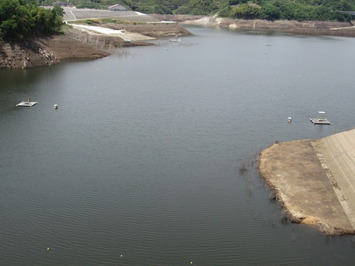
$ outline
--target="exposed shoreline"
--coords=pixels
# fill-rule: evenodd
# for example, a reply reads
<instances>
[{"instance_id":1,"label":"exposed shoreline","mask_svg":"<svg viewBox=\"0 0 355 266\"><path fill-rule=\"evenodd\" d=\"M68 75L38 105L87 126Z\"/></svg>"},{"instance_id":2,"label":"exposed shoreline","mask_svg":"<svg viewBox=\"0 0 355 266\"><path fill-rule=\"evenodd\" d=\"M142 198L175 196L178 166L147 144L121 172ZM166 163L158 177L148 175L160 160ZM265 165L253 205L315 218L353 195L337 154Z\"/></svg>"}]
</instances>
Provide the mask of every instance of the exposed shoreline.
<instances>
[{"instance_id":1,"label":"exposed shoreline","mask_svg":"<svg viewBox=\"0 0 355 266\"><path fill-rule=\"evenodd\" d=\"M98 25L107 32L94 31L89 29L90 26L67 29L64 34L45 37L32 38L21 42L11 43L5 43L0 46L0 69L21 69L53 65L67 59L98 59L110 55L110 50L115 48L154 45L148 41L158 38L176 36L187 36L192 34L177 23L173 23L139 24L140 25L109 23L111 24ZM121 32L119 35L115 32Z\"/></svg>"},{"instance_id":2,"label":"exposed shoreline","mask_svg":"<svg viewBox=\"0 0 355 266\"><path fill-rule=\"evenodd\" d=\"M280 32L292 34L318 36L322 35L327 36L332 36L355 37L355 26L347 22L325 21L299 21L279 20L275 21L259 20L232 19L219 17L182 15L154 15L157 19L164 20L173 20L185 25L197 25L201 26L227 28L234 30L260 31L273 32Z\"/></svg>"},{"instance_id":3,"label":"exposed shoreline","mask_svg":"<svg viewBox=\"0 0 355 266\"><path fill-rule=\"evenodd\" d=\"M48 37L32 38L22 42L11 43L6 43L0 46L0 68L6 69L21 69L38 67L43 66L49 66L63 61L67 59L95 59L104 57L110 54L95 47L81 42L67 35L54 35Z\"/></svg>"},{"instance_id":4,"label":"exposed shoreline","mask_svg":"<svg viewBox=\"0 0 355 266\"><path fill-rule=\"evenodd\" d=\"M344 132L340 133L318 140L300 140L282 143L275 143L270 147L261 152L259 160L259 170L261 175L269 186L275 191L276 197L281 203L292 222L315 225L323 234L332 235L355 234L355 195L353 186L355 179L354 169L355 167L354 148L355 136L355 129Z\"/></svg>"},{"instance_id":5,"label":"exposed shoreline","mask_svg":"<svg viewBox=\"0 0 355 266\"><path fill-rule=\"evenodd\" d=\"M0 45L0 69L21 69L52 65L60 62L66 59L96 59L108 56L111 48L152 45L149 40L155 38L178 36L187 36L192 34L180 25L197 25L211 27L218 27L244 31L263 31L282 32L291 34L337 36L355 37L355 28L352 24L344 22L312 22L251 20L231 19L216 17L197 16L185 15L145 15L145 21L149 18L152 22L124 23L110 23L98 26L113 30L120 31L122 34L106 34L83 29L83 27L69 30L63 35L58 35L47 37L33 38L25 41L14 43L4 43ZM166 21L166 23L156 22L158 21ZM129 19L138 19L136 16ZM74 23L80 23L78 20ZM172 21L177 23L168 23Z\"/></svg>"}]
</instances>

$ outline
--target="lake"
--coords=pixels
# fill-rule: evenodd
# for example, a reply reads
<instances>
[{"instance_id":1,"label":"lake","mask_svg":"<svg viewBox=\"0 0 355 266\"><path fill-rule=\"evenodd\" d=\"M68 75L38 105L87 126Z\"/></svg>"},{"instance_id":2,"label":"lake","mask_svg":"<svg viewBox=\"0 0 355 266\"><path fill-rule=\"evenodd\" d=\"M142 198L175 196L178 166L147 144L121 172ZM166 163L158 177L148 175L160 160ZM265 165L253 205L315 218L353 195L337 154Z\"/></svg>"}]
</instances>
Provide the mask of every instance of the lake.
<instances>
[{"instance_id":1,"label":"lake","mask_svg":"<svg viewBox=\"0 0 355 266\"><path fill-rule=\"evenodd\" d=\"M288 141L298 139L317 139L355 127L354 53L355 39L336 37L308 37L256 32L241 32L199 27L187 27L195 36L181 38L181 42L155 41L155 46L113 50L111 56L99 60L67 62L53 66L27 70L0 70L0 85L0 265L192 265L328 265L351 265L355 259L355 237L327 237L311 226L293 224L285 219L280 204L270 199L271 191L260 177L256 169L257 154L276 141ZM308 118L318 116L318 111L325 111L332 126L313 126ZM30 108L19 108L14 105L29 98L39 104ZM246 172L240 171L242 164L247 166ZM292 124L286 123L289 116L293 117ZM58 103L58 111L52 108Z\"/></svg>"}]
</instances>

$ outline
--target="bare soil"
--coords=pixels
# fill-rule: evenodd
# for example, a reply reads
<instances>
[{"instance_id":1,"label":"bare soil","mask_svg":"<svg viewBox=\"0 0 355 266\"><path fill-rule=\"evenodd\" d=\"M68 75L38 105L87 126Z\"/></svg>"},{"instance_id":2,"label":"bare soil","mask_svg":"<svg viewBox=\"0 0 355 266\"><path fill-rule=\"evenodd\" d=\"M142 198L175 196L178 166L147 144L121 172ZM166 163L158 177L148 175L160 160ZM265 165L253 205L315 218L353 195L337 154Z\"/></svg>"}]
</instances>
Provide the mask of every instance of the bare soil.
<instances>
[{"instance_id":1,"label":"bare soil","mask_svg":"<svg viewBox=\"0 0 355 266\"><path fill-rule=\"evenodd\" d=\"M140 46L153 44L143 41L126 41L116 36L116 37L101 35L92 35L72 29L73 30L67 30L65 34L39 38L35 38L21 42L13 43L4 43L0 44L0 68L8 68L19 69L50 65L60 62L65 59L85 58L90 59L100 58L108 55L111 48ZM154 22L154 20L165 21L175 21L182 24L197 25L201 25L215 27L221 27L239 30L249 30L280 31L294 34L313 35L327 35L355 37L355 28L350 23L340 22L314 22L280 21L246 20L236 20L214 17L182 15L152 15L152 23L135 22L129 21L119 24L114 23L99 25L104 27L136 33L155 38L192 35L192 34L177 23L162 23Z\"/></svg>"},{"instance_id":2,"label":"bare soil","mask_svg":"<svg viewBox=\"0 0 355 266\"><path fill-rule=\"evenodd\" d=\"M51 65L62 61L66 59L95 59L104 57L109 55L110 49L122 47L147 46L153 44L143 41L126 41L119 37L104 35L92 35L76 29L69 29L62 35L56 35L48 37L36 38L29 39L22 42L12 43L6 43L0 44L0 68L20 69ZM109 24L99 25L114 29L123 29L128 32L139 33L143 35L157 38L173 36L184 36L191 35L191 33L178 24L163 23L145 24L144 23L135 25L129 23L125 24L116 24L113 23Z\"/></svg>"},{"instance_id":3,"label":"bare soil","mask_svg":"<svg viewBox=\"0 0 355 266\"><path fill-rule=\"evenodd\" d=\"M355 196L354 192L349 190L348 184L341 186L345 179L340 173L339 168L344 169L348 179L355 180L354 173L346 169L354 169L354 164L353 147L347 143L353 143L354 140L355 130L338 134L319 140L301 140L283 143L276 143L264 151L260 155L259 168L261 175L275 192L277 199L281 202L292 221L296 223L312 224L325 234L330 235L355 234L354 224L352 215L353 210L348 207L352 207ZM343 158L339 155L343 155L347 160L340 159L336 163L327 158ZM324 143L336 143L336 146L325 146Z\"/></svg>"},{"instance_id":4,"label":"bare soil","mask_svg":"<svg viewBox=\"0 0 355 266\"><path fill-rule=\"evenodd\" d=\"M130 23L126 24L122 24L110 23L111 24L107 24L107 27L118 30L127 30L125 31L131 32L138 33L146 36L158 38L176 36L187 36L192 35L191 33L180 25L176 23L160 23L138 24L134 24Z\"/></svg>"},{"instance_id":5,"label":"bare soil","mask_svg":"<svg viewBox=\"0 0 355 266\"><path fill-rule=\"evenodd\" d=\"M298 21L280 20L276 21L256 20L232 19L216 17L181 15L153 15L156 19L165 20L176 21L184 25L201 25L205 26L226 28L238 30L275 31L303 35L310 35L314 36L318 35L327 36L334 36L355 37L355 28L352 23L331 21Z\"/></svg>"},{"instance_id":6,"label":"bare soil","mask_svg":"<svg viewBox=\"0 0 355 266\"><path fill-rule=\"evenodd\" d=\"M110 54L97 48L83 43L67 35L53 35L55 36L29 39L23 42L9 43L5 43L0 46L0 68L6 68L19 69L30 68L55 64L63 60L71 58L80 58L95 59L104 57Z\"/></svg>"}]
</instances>

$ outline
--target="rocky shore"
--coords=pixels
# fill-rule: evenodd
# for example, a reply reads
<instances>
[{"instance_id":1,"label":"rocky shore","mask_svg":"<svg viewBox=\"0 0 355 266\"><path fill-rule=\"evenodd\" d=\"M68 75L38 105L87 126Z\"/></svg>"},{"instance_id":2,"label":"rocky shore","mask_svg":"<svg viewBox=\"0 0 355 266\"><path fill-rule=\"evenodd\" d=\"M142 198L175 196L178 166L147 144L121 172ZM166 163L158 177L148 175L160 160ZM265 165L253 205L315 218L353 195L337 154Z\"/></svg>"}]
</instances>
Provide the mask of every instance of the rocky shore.
<instances>
[{"instance_id":1,"label":"rocky shore","mask_svg":"<svg viewBox=\"0 0 355 266\"><path fill-rule=\"evenodd\" d=\"M260 174L274 191L277 199L280 201L292 222L314 225L322 232L327 235L355 234L355 193L353 185L355 182L355 158L354 154L355 146L355 129L340 133L318 140L300 140L282 143L276 143L262 152L259 159L259 166Z\"/></svg>"},{"instance_id":2,"label":"rocky shore","mask_svg":"<svg viewBox=\"0 0 355 266\"><path fill-rule=\"evenodd\" d=\"M81 42L67 35L56 35L54 36L29 39L23 42L9 43L5 43L0 46L0 68L19 69L30 68L42 66L49 66L67 59L92 59L101 58L110 54L93 46Z\"/></svg>"},{"instance_id":3,"label":"rocky shore","mask_svg":"<svg viewBox=\"0 0 355 266\"><path fill-rule=\"evenodd\" d=\"M13 43L4 43L0 45L0 68L19 69L53 65L67 59L95 59L104 57L109 55L111 49L122 47L128 47L152 45L147 39L174 36L184 36L191 35L191 33L178 24L174 23L139 24L137 25L128 23L124 24L111 23L111 24L98 25L111 29L122 30L123 33L121 37L102 34L79 30L74 28L66 30L64 34L47 37L32 38L21 42ZM136 38L138 34L142 38Z\"/></svg>"}]
</instances>

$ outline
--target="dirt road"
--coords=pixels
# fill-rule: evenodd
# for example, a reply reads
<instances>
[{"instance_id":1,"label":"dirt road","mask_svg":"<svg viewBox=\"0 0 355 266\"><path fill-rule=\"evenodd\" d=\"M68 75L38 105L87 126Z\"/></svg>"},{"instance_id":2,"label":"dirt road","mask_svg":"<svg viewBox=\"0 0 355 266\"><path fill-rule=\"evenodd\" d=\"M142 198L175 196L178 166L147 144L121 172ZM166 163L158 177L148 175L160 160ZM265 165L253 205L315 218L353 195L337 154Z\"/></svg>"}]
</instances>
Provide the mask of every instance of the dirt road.
<instances>
[{"instance_id":1,"label":"dirt road","mask_svg":"<svg viewBox=\"0 0 355 266\"><path fill-rule=\"evenodd\" d=\"M268 184L275 190L277 197L282 203L285 209L290 216L292 221L302 223L315 225L324 233L329 235L350 234L355 234L355 221L354 217L355 209L355 173L354 169L355 165L355 129L341 133L319 140L302 140L283 143L276 143L261 153L259 168L261 174Z\"/></svg>"}]
</instances>

